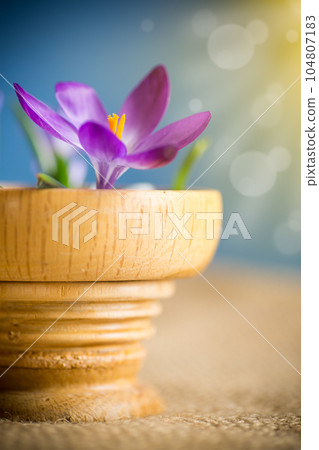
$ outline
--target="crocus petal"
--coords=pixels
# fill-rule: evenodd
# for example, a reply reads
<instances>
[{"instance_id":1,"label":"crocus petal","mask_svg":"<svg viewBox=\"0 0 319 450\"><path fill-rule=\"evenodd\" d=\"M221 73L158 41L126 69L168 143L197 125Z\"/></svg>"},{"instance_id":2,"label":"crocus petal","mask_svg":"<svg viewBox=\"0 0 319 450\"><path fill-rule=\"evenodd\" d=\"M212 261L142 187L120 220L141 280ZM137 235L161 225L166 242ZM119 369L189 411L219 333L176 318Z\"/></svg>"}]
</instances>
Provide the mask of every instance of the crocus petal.
<instances>
[{"instance_id":1,"label":"crocus petal","mask_svg":"<svg viewBox=\"0 0 319 450\"><path fill-rule=\"evenodd\" d=\"M96 189L109 189L114 188L114 185L117 180L124 172L128 170L128 167L118 166L112 162L110 163L102 160L96 161L92 159L92 162L95 170L96 178Z\"/></svg>"},{"instance_id":2,"label":"crocus petal","mask_svg":"<svg viewBox=\"0 0 319 450\"><path fill-rule=\"evenodd\" d=\"M90 121L98 123L105 126L108 126L107 117L107 113L104 107L93 88L87 85L75 82L61 82L56 85L56 97L62 109L73 124L78 128L83 124Z\"/></svg>"},{"instance_id":3,"label":"crocus petal","mask_svg":"<svg viewBox=\"0 0 319 450\"><path fill-rule=\"evenodd\" d=\"M45 104L34 97L24 90L24 89L15 82L14 86L18 99L22 107L28 116L39 126L52 135L75 146L80 147L79 141L76 128L70 123Z\"/></svg>"},{"instance_id":4,"label":"crocus petal","mask_svg":"<svg viewBox=\"0 0 319 450\"><path fill-rule=\"evenodd\" d=\"M101 180L97 179L97 188L100 189L107 189L114 188L114 185L118 178L128 170L128 167L118 166L114 166L111 164L108 168L108 177Z\"/></svg>"},{"instance_id":5,"label":"crocus petal","mask_svg":"<svg viewBox=\"0 0 319 450\"><path fill-rule=\"evenodd\" d=\"M201 112L175 122L165 127L144 139L134 150L134 154L142 153L151 148L160 147L169 145L172 146L178 150L186 146L196 139L204 130L207 126L211 118L211 112Z\"/></svg>"},{"instance_id":6,"label":"crocus petal","mask_svg":"<svg viewBox=\"0 0 319 450\"><path fill-rule=\"evenodd\" d=\"M176 156L178 151L175 147L171 146L164 146L145 151L137 154L133 154L127 155L123 161L117 160L119 164L120 163L131 168L138 169L147 169L158 168L164 166L173 160Z\"/></svg>"},{"instance_id":7,"label":"crocus petal","mask_svg":"<svg viewBox=\"0 0 319 450\"><path fill-rule=\"evenodd\" d=\"M120 141L112 131L94 122L86 122L79 130L79 137L81 144L91 160L96 172L97 188L101 188L101 189L113 187L113 185L116 180L127 168L123 167L117 167L116 158L124 159L126 154L126 148L122 141Z\"/></svg>"},{"instance_id":8,"label":"crocus petal","mask_svg":"<svg viewBox=\"0 0 319 450\"><path fill-rule=\"evenodd\" d=\"M144 138L154 130L163 116L168 106L170 94L170 86L167 72L164 66L161 65L154 68L129 95L122 106L119 115L126 114L126 119L123 136L123 140L127 145L129 152Z\"/></svg>"},{"instance_id":9,"label":"crocus petal","mask_svg":"<svg viewBox=\"0 0 319 450\"><path fill-rule=\"evenodd\" d=\"M126 148L122 141L118 139L114 133L105 127L93 122L87 122L80 127L79 132L79 138L82 146L89 156L97 160L110 161L118 157L123 158L126 154Z\"/></svg>"}]
</instances>

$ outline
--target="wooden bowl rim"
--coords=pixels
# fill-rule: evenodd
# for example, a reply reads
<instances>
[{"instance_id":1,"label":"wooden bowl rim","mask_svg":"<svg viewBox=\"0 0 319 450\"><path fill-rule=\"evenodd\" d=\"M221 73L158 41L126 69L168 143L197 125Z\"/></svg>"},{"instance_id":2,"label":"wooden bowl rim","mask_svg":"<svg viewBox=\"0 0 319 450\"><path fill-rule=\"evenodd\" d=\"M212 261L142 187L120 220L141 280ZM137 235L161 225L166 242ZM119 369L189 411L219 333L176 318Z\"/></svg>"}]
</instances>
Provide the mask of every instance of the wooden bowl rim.
<instances>
[{"instance_id":1,"label":"wooden bowl rim","mask_svg":"<svg viewBox=\"0 0 319 450\"><path fill-rule=\"evenodd\" d=\"M102 276L101 281L142 281L178 277L191 276L205 268L215 253L219 239L219 230L214 238L207 238L204 232L207 228L202 220L194 218L197 212L211 212L222 213L223 207L222 194L216 190L122 190L64 189L55 189L18 188L0 189L0 205L3 213L0 219L0 246L5 246L0 259L0 281L50 281L54 282L95 281L105 268L110 266L110 270ZM78 232L76 245L71 240L72 232L67 233L67 244L63 243L60 222L58 222L58 231L52 239L52 213L60 212L62 207L69 206L92 208L92 212L99 212L97 232L84 246ZM162 236L160 239L154 233L154 216L148 234L136 233L122 237L118 236L119 213L133 212L164 213ZM192 234L191 238L170 238L173 227L169 214L174 211L179 217L186 212L191 213L189 228ZM221 230L221 222L216 225ZM186 256L183 260L181 253ZM68 214L68 210L62 213Z\"/></svg>"}]
</instances>

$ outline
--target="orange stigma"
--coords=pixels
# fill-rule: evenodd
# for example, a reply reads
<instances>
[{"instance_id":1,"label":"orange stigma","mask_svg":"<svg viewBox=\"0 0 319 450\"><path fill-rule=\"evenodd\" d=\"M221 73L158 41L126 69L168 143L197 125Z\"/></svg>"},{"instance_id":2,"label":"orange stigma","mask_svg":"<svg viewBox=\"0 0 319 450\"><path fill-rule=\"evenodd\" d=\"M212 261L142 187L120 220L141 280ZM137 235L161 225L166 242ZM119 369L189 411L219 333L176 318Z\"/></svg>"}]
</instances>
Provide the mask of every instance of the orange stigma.
<instances>
[{"instance_id":1,"label":"orange stigma","mask_svg":"<svg viewBox=\"0 0 319 450\"><path fill-rule=\"evenodd\" d=\"M115 133L118 138L121 140L125 122L125 114L122 114L122 115L119 120L119 116L115 114L111 115L108 115L108 121L110 129L113 133Z\"/></svg>"}]
</instances>

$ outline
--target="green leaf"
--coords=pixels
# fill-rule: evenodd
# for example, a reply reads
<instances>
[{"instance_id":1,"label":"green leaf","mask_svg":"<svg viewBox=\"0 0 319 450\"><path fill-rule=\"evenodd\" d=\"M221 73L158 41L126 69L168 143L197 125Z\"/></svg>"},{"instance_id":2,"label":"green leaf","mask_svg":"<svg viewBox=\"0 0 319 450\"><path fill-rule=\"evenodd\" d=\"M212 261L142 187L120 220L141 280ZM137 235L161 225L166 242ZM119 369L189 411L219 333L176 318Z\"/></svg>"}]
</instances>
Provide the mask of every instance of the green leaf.
<instances>
[{"instance_id":1,"label":"green leaf","mask_svg":"<svg viewBox=\"0 0 319 450\"><path fill-rule=\"evenodd\" d=\"M202 157L209 147L210 142L207 138L202 138L197 141L193 146L190 151L186 156L179 169L178 169L172 184L172 190L182 190L186 189L187 184L187 180L188 180L192 169L195 163Z\"/></svg>"},{"instance_id":2,"label":"green leaf","mask_svg":"<svg viewBox=\"0 0 319 450\"><path fill-rule=\"evenodd\" d=\"M55 178L66 187L71 187L69 186L68 165L68 161L61 156L56 153L55 155L57 167L55 175Z\"/></svg>"},{"instance_id":3,"label":"green leaf","mask_svg":"<svg viewBox=\"0 0 319 450\"><path fill-rule=\"evenodd\" d=\"M38 173L37 176L37 188L41 189L60 188L65 188L65 186L51 176L44 173Z\"/></svg>"}]
</instances>

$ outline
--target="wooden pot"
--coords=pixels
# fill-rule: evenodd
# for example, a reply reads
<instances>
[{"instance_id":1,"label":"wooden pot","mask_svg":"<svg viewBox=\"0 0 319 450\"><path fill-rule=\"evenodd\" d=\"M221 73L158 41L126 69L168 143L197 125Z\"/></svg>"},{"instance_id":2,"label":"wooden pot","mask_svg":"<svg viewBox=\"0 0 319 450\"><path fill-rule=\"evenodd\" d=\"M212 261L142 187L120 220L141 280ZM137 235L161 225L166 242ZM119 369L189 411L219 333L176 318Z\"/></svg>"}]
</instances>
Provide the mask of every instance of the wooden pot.
<instances>
[{"instance_id":1,"label":"wooden pot","mask_svg":"<svg viewBox=\"0 0 319 450\"><path fill-rule=\"evenodd\" d=\"M149 319L160 313L159 299L173 296L174 284L169 278L192 276L206 267L216 250L221 229L220 214L222 210L221 195L216 191L122 191L47 189L0 189L0 416L12 419L37 421L65 419L73 422L90 421L104 421L126 417L137 417L157 413L163 409L160 397L152 388L139 384L135 379L145 352L139 341L152 336L153 330Z\"/></svg>"}]
</instances>

